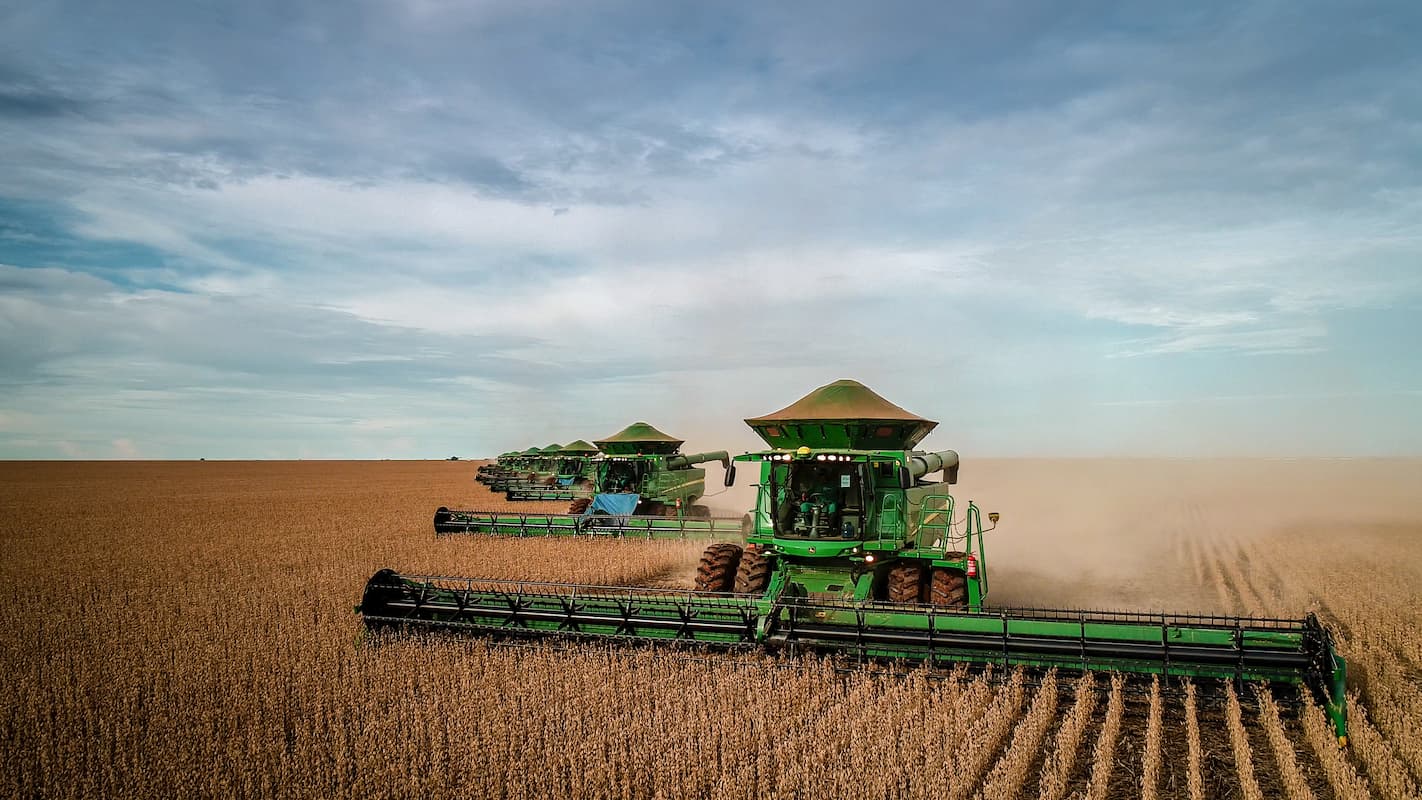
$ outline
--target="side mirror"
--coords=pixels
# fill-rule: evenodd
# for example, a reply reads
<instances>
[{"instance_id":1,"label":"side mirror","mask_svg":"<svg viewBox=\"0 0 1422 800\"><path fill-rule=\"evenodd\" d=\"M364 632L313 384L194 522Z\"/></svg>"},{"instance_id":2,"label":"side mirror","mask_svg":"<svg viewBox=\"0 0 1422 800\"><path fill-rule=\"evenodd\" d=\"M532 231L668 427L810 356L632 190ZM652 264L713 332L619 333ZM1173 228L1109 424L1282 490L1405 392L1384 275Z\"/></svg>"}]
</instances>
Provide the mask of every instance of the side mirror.
<instances>
[{"instance_id":1,"label":"side mirror","mask_svg":"<svg viewBox=\"0 0 1422 800\"><path fill-rule=\"evenodd\" d=\"M724 486L729 487L733 486L736 478L736 467L734 463L731 463L725 471L724 480Z\"/></svg>"},{"instance_id":2,"label":"side mirror","mask_svg":"<svg viewBox=\"0 0 1422 800\"><path fill-rule=\"evenodd\" d=\"M991 523L995 525L997 524L1000 518L999 512L989 512L988 517Z\"/></svg>"},{"instance_id":3,"label":"side mirror","mask_svg":"<svg viewBox=\"0 0 1422 800\"><path fill-rule=\"evenodd\" d=\"M912 474L907 466L900 465L898 469L899 482L900 488L907 489L914 487L914 480Z\"/></svg>"}]
</instances>

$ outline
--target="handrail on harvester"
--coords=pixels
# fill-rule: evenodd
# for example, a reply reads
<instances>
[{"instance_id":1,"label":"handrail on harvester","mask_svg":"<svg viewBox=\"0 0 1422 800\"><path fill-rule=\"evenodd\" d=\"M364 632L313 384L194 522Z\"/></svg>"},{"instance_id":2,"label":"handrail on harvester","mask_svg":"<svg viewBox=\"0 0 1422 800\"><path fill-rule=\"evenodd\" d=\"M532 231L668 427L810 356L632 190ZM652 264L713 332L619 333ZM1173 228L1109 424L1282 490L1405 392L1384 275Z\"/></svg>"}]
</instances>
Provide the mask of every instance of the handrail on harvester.
<instances>
[{"instance_id":1,"label":"handrail on harvester","mask_svg":"<svg viewBox=\"0 0 1422 800\"><path fill-rule=\"evenodd\" d=\"M968 553L973 554L972 539L975 531L978 540L976 554L978 575L982 593L985 597L989 590L986 551L983 540L984 533L981 517L981 511L973 502L969 501L965 524L968 543Z\"/></svg>"}]
</instances>

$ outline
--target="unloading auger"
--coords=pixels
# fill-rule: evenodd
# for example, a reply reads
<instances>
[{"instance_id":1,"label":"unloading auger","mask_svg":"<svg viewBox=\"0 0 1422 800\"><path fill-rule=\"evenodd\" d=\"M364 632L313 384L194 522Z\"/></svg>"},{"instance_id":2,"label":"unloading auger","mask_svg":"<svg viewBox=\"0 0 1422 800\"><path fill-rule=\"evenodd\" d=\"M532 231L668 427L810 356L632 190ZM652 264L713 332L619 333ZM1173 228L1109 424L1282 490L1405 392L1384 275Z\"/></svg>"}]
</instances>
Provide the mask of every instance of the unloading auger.
<instances>
[{"instance_id":1,"label":"unloading auger","mask_svg":"<svg viewBox=\"0 0 1422 800\"><path fill-rule=\"evenodd\" d=\"M866 659L905 659L940 665L965 663L1108 671L1153 675L1298 684L1307 688L1328 714L1340 739L1346 738L1345 667L1328 631L1312 614L1300 619L989 607L984 534L997 526L997 513L983 514L971 500L960 510L949 489L956 481L960 460L954 451L927 453L912 449L937 423L912 415L853 380L830 383L775 414L745 420L771 448L734 459L759 466L758 497L742 542L712 542L702 554L693 591L416 576L381 569L366 584L360 608L367 625L443 628L496 636L564 636L826 651Z\"/></svg>"},{"instance_id":2,"label":"unloading auger","mask_svg":"<svg viewBox=\"0 0 1422 800\"><path fill-rule=\"evenodd\" d=\"M720 460L724 468L728 487L734 479L734 467L727 451L692 454L679 453L682 442L640 421L610 437L595 442L602 455L591 460L591 480L582 485L519 488L520 499L572 500L567 514L516 512L504 510L453 510L441 506L433 515L436 534L482 534L508 536L599 535L648 538L698 538L739 540L743 536L744 517L713 517L707 507L695 503L705 494L705 471L696 465Z\"/></svg>"}]
</instances>

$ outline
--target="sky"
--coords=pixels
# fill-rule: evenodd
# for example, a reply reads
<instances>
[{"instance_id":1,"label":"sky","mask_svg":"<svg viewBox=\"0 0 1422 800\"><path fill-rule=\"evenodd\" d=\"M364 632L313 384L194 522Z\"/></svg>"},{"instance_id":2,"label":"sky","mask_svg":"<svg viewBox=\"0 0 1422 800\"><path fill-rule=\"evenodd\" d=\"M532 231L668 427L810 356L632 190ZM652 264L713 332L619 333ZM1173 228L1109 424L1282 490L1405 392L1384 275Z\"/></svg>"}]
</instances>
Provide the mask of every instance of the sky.
<instances>
[{"instance_id":1,"label":"sky","mask_svg":"<svg viewBox=\"0 0 1422 800\"><path fill-rule=\"evenodd\" d=\"M1422 456L1422 22L1418 2L1073 3L455 2L77 2L0 3L0 458L466 458L605 435L643 419L702 449L756 447L741 419L769 412L836 378L857 378L898 404L941 423L926 445L974 456Z\"/></svg>"}]
</instances>

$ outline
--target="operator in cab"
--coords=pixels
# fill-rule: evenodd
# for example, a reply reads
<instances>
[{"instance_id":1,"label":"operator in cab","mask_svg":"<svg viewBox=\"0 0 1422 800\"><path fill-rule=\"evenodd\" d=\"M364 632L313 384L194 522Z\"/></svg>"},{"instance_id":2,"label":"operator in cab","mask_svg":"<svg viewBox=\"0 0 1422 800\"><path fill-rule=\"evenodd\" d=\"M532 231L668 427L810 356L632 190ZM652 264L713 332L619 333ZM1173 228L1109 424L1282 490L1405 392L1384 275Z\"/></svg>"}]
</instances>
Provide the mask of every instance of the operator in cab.
<instances>
[{"instance_id":1,"label":"operator in cab","mask_svg":"<svg viewBox=\"0 0 1422 800\"><path fill-rule=\"evenodd\" d=\"M833 537L854 538L853 527L846 528L843 520L844 496L853 477L844 465L809 462L795 464L792 468L792 478L788 485L781 487L777 501L776 516L777 528L783 536L812 538Z\"/></svg>"}]
</instances>

